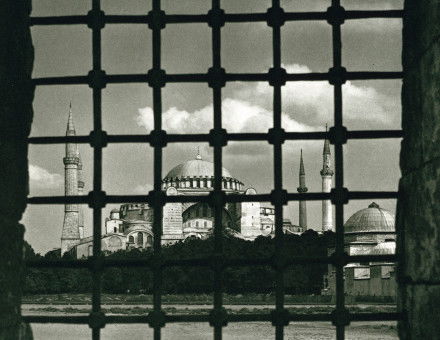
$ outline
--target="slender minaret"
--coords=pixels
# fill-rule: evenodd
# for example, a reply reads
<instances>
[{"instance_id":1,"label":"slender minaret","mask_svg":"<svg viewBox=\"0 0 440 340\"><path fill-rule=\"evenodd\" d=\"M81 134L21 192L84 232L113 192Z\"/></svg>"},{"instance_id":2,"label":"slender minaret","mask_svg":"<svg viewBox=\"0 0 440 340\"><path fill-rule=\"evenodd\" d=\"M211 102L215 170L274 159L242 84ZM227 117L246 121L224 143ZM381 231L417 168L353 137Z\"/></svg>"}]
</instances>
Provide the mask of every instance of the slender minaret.
<instances>
[{"instance_id":1,"label":"slender minaret","mask_svg":"<svg viewBox=\"0 0 440 340\"><path fill-rule=\"evenodd\" d=\"M330 145L328 139L325 139L324 143L323 154L323 167L320 172L322 179L322 192L329 193L332 187L332 177L334 173L330 168L331 160ZM330 200L322 200L322 231L333 230L333 226L332 207ZM327 124L326 126L326 133L327 131Z\"/></svg>"},{"instance_id":2,"label":"slender minaret","mask_svg":"<svg viewBox=\"0 0 440 340\"><path fill-rule=\"evenodd\" d=\"M305 193L309 190L306 186L305 179L305 171L304 166L302 148L301 151L300 161L299 180L299 186L296 190L300 193ZM307 229L307 214L306 201L304 200L300 200L299 203L299 226L304 229L303 230Z\"/></svg>"},{"instance_id":3,"label":"slender minaret","mask_svg":"<svg viewBox=\"0 0 440 340\"><path fill-rule=\"evenodd\" d=\"M80 238L79 227L79 219L78 204L65 204L65 211L63 227L61 239L61 255L68 251L71 247L78 243ZM66 143L66 154L63 160L65 167L65 196L71 196L78 195L78 172L79 156L77 151L77 147L75 143ZM68 121L67 125L66 136L75 136L75 131L72 114L71 104L70 103Z\"/></svg>"},{"instance_id":4,"label":"slender minaret","mask_svg":"<svg viewBox=\"0 0 440 340\"><path fill-rule=\"evenodd\" d=\"M83 170L83 166L82 162L81 157L77 146L77 152L79 161L78 164L78 195L83 195L84 193L84 188L83 173L82 168ZM79 234L81 239L84 238L84 220L83 209L82 205L78 205L78 220Z\"/></svg>"}]
</instances>

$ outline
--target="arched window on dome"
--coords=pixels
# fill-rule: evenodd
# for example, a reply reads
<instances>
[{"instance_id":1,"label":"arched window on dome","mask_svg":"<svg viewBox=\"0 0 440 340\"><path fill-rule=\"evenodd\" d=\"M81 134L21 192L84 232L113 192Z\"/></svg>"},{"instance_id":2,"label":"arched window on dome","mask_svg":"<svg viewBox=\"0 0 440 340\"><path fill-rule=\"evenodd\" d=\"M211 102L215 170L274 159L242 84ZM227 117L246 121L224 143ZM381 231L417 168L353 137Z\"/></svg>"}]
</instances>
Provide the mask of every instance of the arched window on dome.
<instances>
[{"instance_id":1,"label":"arched window on dome","mask_svg":"<svg viewBox=\"0 0 440 340\"><path fill-rule=\"evenodd\" d=\"M196 228L199 228L199 223L200 222L196 221Z\"/></svg>"},{"instance_id":2,"label":"arched window on dome","mask_svg":"<svg viewBox=\"0 0 440 340\"><path fill-rule=\"evenodd\" d=\"M138 232L137 235L137 245L140 247L144 246L143 245L143 234L142 232Z\"/></svg>"},{"instance_id":3,"label":"arched window on dome","mask_svg":"<svg viewBox=\"0 0 440 340\"><path fill-rule=\"evenodd\" d=\"M128 239L129 244L130 243L134 243L134 236L132 235L130 235Z\"/></svg>"},{"instance_id":4,"label":"arched window on dome","mask_svg":"<svg viewBox=\"0 0 440 340\"><path fill-rule=\"evenodd\" d=\"M204 221L204 227L207 228L207 221Z\"/></svg>"}]
</instances>

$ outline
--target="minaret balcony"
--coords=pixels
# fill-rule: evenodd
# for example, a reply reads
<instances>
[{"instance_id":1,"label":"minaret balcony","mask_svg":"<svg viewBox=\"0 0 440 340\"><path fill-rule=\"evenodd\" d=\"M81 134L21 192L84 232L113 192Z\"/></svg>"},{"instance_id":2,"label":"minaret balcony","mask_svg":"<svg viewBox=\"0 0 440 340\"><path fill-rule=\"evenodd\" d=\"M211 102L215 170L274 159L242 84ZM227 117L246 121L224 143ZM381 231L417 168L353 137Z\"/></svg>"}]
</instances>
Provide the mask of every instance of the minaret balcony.
<instances>
[{"instance_id":1,"label":"minaret balcony","mask_svg":"<svg viewBox=\"0 0 440 340\"><path fill-rule=\"evenodd\" d=\"M299 193L306 193L308 190L308 188L306 187L297 187L298 194Z\"/></svg>"},{"instance_id":2,"label":"minaret balcony","mask_svg":"<svg viewBox=\"0 0 440 340\"><path fill-rule=\"evenodd\" d=\"M63 157L63 162L65 165L70 164L78 164L79 162L79 157L73 156Z\"/></svg>"},{"instance_id":3,"label":"minaret balcony","mask_svg":"<svg viewBox=\"0 0 440 340\"><path fill-rule=\"evenodd\" d=\"M323 168L320 172L321 176L333 176L334 172L330 168L326 167L327 168Z\"/></svg>"}]
</instances>

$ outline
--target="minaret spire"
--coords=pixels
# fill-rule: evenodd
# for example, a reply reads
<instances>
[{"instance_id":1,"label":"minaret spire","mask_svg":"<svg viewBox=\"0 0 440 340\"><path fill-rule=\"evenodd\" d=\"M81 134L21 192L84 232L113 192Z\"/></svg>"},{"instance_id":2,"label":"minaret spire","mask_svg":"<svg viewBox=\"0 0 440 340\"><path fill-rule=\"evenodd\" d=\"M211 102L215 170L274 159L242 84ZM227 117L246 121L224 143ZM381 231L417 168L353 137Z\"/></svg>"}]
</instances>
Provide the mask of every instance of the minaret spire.
<instances>
[{"instance_id":1,"label":"minaret spire","mask_svg":"<svg viewBox=\"0 0 440 340\"><path fill-rule=\"evenodd\" d=\"M332 184L332 177L334 173L331 167L331 158L330 145L329 141L326 137L324 141L323 154L323 166L320 172L322 179L322 192L327 193L331 192ZM333 230L333 222L331 200L322 200L322 231ZM327 123L326 125L326 133L327 131Z\"/></svg>"},{"instance_id":2,"label":"minaret spire","mask_svg":"<svg viewBox=\"0 0 440 340\"><path fill-rule=\"evenodd\" d=\"M79 226L79 212L77 204L65 204L65 211L64 220L61 238L61 256L79 242L80 237ZM78 150L76 143L66 143L66 153L63 162L65 166L65 196L74 196L78 195L78 166L80 162ZM69 112L66 132L66 136L76 136L73 120L72 107L70 102L69 108Z\"/></svg>"},{"instance_id":3,"label":"minaret spire","mask_svg":"<svg viewBox=\"0 0 440 340\"><path fill-rule=\"evenodd\" d=\"M324 142L323 155L328 155L332 154L330 152L330 144L328 139L326 138ZM327 123L326 125L326 133L328 132Z\"/></svg>"},{"instance_id":4,"label":"minaret spire","mask_svg":"<svg viewBox=\"0 0 440 340\"><path fill-rule=\"evenodd\" d=\"M67 136L74 135L75 135L75 129L73 121L72 106L71 102L70 101L69 106L68 122L67 125L66 134Z\"/></svg>"},{"instance_id":5,"label":"minaret spire","mask_svg":"<svg viewBox=\"0 0 440 340\"><path fill-rule=\"evenodd\" d=\"M305 177L305 170L303 158L303 153L301 148L300 160L299 179L299 186L296 190L300 193L305 193L309 190L306 186ZM306 201L304 200L300 200L299 203L299 225L304 231L307 227L307 214Z\"/></svg>"}]
</instances>

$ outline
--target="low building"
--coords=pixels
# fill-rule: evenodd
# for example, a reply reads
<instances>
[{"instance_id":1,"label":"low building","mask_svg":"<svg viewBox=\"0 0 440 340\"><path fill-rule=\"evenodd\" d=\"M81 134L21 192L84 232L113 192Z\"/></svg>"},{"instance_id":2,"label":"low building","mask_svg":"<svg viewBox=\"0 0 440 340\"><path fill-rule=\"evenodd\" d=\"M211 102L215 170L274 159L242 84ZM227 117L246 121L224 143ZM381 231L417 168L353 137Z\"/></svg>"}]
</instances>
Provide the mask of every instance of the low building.
<instances>
[{"instance_id":1,"label":"low building","mask_svg":"<svg viewBox=\"0 0 440 340\"><path fill-rule=\"evenodd\" d=\"M391 212L380 207L374 201L368 207L357 212L350 217L344 225L345 245L345 252L349 255L386 255L395 254L395 221L394 216ZM350 263L344 267L344 280L345 292L348 295L359 296L378 296L395 297L396 291L395 268L395 264L390 262L365 262L363 263ZM324 285L323 294L328 294L335 295L336 287L335 273L333 265L329 265L328 269L328 273L324 278ZM329 248L329 254L334 253L334 248Z\"/></svg>"}]
</instances>

